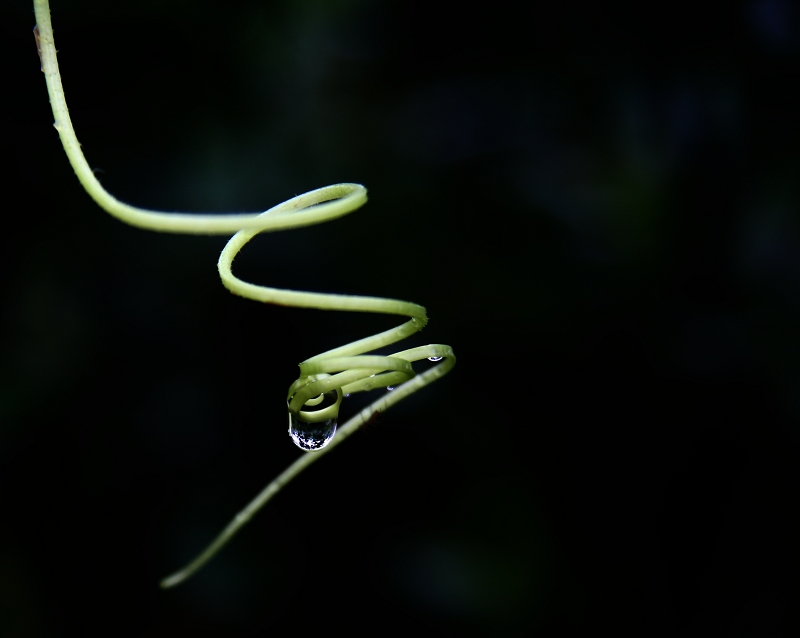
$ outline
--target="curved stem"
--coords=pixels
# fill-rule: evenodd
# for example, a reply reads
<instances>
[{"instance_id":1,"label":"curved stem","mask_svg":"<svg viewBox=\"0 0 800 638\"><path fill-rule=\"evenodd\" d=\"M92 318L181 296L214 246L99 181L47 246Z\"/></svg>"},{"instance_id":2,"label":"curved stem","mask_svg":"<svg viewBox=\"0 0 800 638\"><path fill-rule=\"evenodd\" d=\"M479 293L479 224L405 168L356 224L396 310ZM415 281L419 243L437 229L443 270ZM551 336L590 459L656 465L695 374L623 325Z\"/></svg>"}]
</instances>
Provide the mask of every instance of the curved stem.
<instances>
[{"instance_id":1,"label":"curved stem","mask_svg":"<svg viewBox=\"0 0 800 638\"><path fill-rule=\"evenodd\" d=\"M364 408L339 429L336 436L330 444L313 454L304 454L274 479L246 506L241 510L225 528L202 552L183 568L160 581L161 588L169 588L185 581L209 561L265 504L302 471L326 454L369 421L377 413L382 413L392 405L444 375L455 365L455 357L448 346L429 356L441 356L445 358L443 363L428 370Z\"/></svg>"},{"instance_id":2,"label":"curved stem","mask_svg":"<svg viewBox=\"0 0 800 638\"><path fill-rule=\"evenodd\" d=\"M335 437L311 454L304 454L274 480L234 518L218 537L196 558L181 570L160 581L165 588L179 584L195 572L220 550L252 516L302 470L338 445L378 413L446 374L455 364L455 357L450 346L436 344L414 348L386 356L362 356L366 352L400 341L420 330L428 323L425 309L417 304L391 299L282 290L244 282L232 274L232 263L239 251L258 233L299 227L335 219L354 211L366 202L366 189L358 184L337 184L298 195L260 214L190 214L146 210L123 203L106 191L95 176L84 156L71 123L58 67L48 0L34 0L37 43L55 120L54 124L70 162L81 184L100 207L125 223L154 231L196 234L234 234L220 254L218 268L223 285L235 294L264 303L330 310L381 313L408 317L408 321L387 331L358 340L313 357L301 363L301 376L291 385L287 399L290 416L310 424L327 418L330 411L337 411L342 394L369 390L407 380L364 409L342 426ZM416 377L410 363L424 358L443 362ZM317 408L325 394L334 389L339 400L331 407Z\"/></svg>"}]
</instances>

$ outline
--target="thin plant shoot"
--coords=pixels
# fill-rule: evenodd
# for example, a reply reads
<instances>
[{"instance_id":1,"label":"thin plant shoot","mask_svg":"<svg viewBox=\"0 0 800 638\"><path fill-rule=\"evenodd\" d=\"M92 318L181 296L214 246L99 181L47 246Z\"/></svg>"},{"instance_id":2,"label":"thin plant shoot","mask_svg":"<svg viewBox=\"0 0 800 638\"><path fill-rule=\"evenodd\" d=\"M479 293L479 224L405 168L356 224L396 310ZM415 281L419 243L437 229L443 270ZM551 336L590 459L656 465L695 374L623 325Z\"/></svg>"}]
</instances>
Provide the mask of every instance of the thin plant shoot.
<instances>
[{"instance_id":1,"label":"thin plant shoot","mask_svg":"<svg viewBox=\"0 0 800 638\"><path fill-rule=\"evenodd\" d=\"M146 210L123 203L107 192L96 178L83 154L70 120L58 67L48 0L33 0L37 24L34 33L55 120L54 124L70 162L80 182L99 206L113 216L133 226L161 232L214 235L234 233L220 255L218 269L223 285L233 293L260 302L316 309L379 313L402 316L408 319L395 328L364 338L310 358L300 364L300 375L289 388L286 398L290 436L297 446L306 452L264 488L225 528L210 545L186 566L161 581L161 587L168 588L183 582L207 562L277 493L301 471L393 405L446 374L456 364L451 346L434 344L408 349L386 356L364 354L408 338L427 324L425 309L417 304L391 299L282 290L249 283L238 279L232 272L232 262L239 252L256 234L316 224L341 217L354 211L366 202L366 189L358 184L344 183L317 189L292 198L259 214L186 214ZM344 398L354 393L388 387L393 388L339 427L338 422L339 409ZM427 359L438 364L416 375L412 362Z\"/></svg>"}]
</instances>

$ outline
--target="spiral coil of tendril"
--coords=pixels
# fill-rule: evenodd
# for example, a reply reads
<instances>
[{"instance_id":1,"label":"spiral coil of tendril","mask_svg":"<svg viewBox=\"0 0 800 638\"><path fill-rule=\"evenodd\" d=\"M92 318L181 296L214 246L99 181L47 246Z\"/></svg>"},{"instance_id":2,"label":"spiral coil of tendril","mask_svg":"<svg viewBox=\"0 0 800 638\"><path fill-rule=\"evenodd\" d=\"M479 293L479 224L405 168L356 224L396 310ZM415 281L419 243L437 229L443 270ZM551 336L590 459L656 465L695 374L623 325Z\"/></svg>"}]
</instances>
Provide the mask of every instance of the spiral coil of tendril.
<instances>
[{"instance_id":1,"label":"spiral coil of tendril","mask_svg":"<svg viewBox=\"0 0 800 638\"><path fill-rule=\"evenodd\" d=\"M363 354L397 342L421 330L427 323L425 309L417 304L390 299L281 290L247 283L235 277L231 269L234 258L247 242L259 233L299 227L328 221L350 213L366 203L366 188L357 184L339 184L311 191L288 200L260 214L199 215L145 210L121 202L108 193L97 180L82 152L69 116L58 67L48 0L33 0L37 23L34 34L60 139L78 179L97 204L113 216L131 225L160 232L196 234L234 234L221 253L218 268L223 285L235 294L264 303L331 310L381 313L408 317L408 321L392 329L342 346L308 359L300 364L300 377L290 386L287 398L290 432L295 443L304 450L318 453L303 455L263 489L200 554L185 567L161 581L161 587L171 587L187 579L208 561L292 478L379 413L448 372L456 363L450 346L435 344L405 350L386 356ZM386 386L391 389L340 427L336 436L338 413L343 396ZM411 364L426 358L439 363L417 376Z\"/></svg>"},{"instance_id":2,"label":"spiral coil of tendril","mask_svg":"<svg viewBox=\"0 0 800 638\"><path fill-rule=\"evenodd\" d=\"M311 191L286 201L259 216L272 222L269 226L239 231L231 238L221 254L218 265L223 284L233 293L261 302L324 309L384 313L408 316L410 320L395 328L337 348L308 359L300 364L300 377L290 386L287 399L291 435L296 444L306 451L321 449L332 440L343 396L380 387L391 387L407 382L415 376L412 362L424 359L438 361L446 358L444 374L452 365L455 356L449 346L434 344L382 356L362 354L404 339L422 329L427 323L425 308L414 303L381 298L338 295L281 290L251 284L234 277L231 267L236 254L257 234L284 226L283 221L297 221L297 215L313 211L315 222L326 221L355 210L366 201L366 188L357 184L340 184ZM403 395L401 384L395 397Z\"/></svg>"}]
</instances>

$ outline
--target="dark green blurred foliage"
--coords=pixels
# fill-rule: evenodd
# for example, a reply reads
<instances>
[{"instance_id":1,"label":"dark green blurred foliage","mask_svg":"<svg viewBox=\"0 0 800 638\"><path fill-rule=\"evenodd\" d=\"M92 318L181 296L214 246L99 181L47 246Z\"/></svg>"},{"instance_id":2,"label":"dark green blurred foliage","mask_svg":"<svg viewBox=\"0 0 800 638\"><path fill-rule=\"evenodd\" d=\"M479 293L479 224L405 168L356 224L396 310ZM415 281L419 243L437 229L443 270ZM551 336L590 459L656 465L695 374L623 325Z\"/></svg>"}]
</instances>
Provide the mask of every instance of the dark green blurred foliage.
<instances>
[{"instance_id":1,"label":"dark green blurred foliage","mask_svg":"<svg viewBox=\"0 0 800 638\"><path fill-rule=\"evenodd\" d=\"M0 319L0 635L9 636L271 635L342 628L359 636L401 631L433 635L591 635L609 626L620 636L797 635L800 404L799 15L787 0L656 5L620 2L499 3L475 10L447 3L339 1L54 1L53 18L70 112L89 160L110 192L136 205L171 210L262 210L298 193L340 181L361 181L371 192L367 207L336 223L257 238L237 261L237 273L254 282L300 289L398 297L426 305L432 322L415 343L451 343L460 359L452 375L402 405L295 481L198 577L175 591L159 592L157 579L189 559L269 480L298 455L286 433L285 392L301 359L392 325L389 319L270 307L231 297L219 283L214 263L226 239L162 235L126 227L99 210L81 190L58 143L33 42L31 7L22 0L8 0L0 10L4 130L2 296Z\"/></svg>"}]
</instances>

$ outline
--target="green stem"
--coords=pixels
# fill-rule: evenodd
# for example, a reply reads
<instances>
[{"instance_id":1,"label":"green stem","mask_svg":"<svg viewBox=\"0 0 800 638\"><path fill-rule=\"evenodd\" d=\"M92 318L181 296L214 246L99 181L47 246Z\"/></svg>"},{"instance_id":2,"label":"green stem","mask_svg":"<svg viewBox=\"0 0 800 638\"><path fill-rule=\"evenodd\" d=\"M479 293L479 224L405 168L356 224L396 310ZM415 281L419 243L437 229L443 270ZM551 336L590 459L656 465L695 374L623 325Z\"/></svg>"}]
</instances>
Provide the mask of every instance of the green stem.
<instances>
[{"instance_id":1,"label":"green stem","mask_svg":"<svg viewBox=\"0 0 800 638\"><path fill-rule=\"evenodd\" d=\"M241 510L225 528L201 553L183 568L160 581L161 588L169 588L186 580L204 565L270 500L290 481L303 470L329 452L364 425L377 413L382 413L390 407L406 397L443 376L455 365L455 356L448 346L425 346L425 352L431 352L427 356L444 358L442 363L418 375L408 382L387 393L354 416L338 430L336 436L329 445L314 453L305 454L299 458L264 488L246 507Z\"/></svg>"},{"instance_id":2,"label":"green stem","mask_svg":"<svg viewBox=\"0 0 800 638\"><path fill-rule=\"evenodd\" d=\"M155 231L194 234L234 234L221 253L218 266L223 285L235 294L264 303L330 310L381 313L409 317L408 321L387 331L361 339L313 357L300 364L301 375L290 387L288 399L290 415L309 423L327 418L330 410L338 411L338 404L316 412L302 409L319 405L326 393L335 390L340 402L342 394L369 390L405 381L361 411L341 427L327 446L302 456L267 486L251 503L247 505L206 549L184 568L161 581L161 586L167 588L184 581L211 558L277 493L300 472L342 442L371 418L447 373L455 364L455 357L450 346L435 344L410 349L387 356L361 356L366 352L397 342L421 330L427 323L425 308L413 303L390 299L281 290L244 282L232 274L234 256L258 233L299 227L329 221L353 212L366 202L366 189L358 184L337 184L305 193L288 200L262 213L230 214L201 214L173 213L141 209L119 201L102 187L85 159L71 122L58 67L48 0L34 0L37 43L55 120L54 124L70 162L80 182L98 205L113 216L130 225ZM410 363L426 358L442 362L416 377Z\"/></svg>"}]
</instances>

